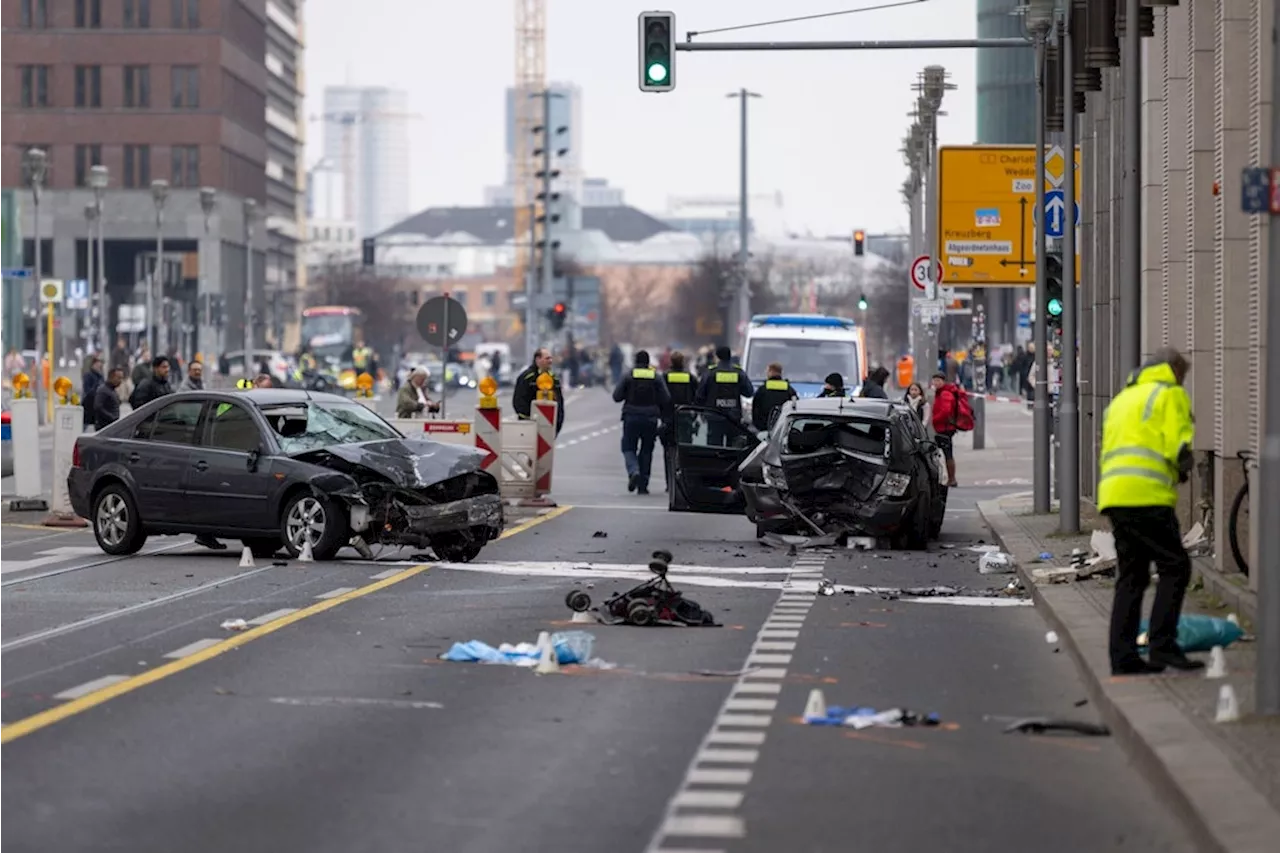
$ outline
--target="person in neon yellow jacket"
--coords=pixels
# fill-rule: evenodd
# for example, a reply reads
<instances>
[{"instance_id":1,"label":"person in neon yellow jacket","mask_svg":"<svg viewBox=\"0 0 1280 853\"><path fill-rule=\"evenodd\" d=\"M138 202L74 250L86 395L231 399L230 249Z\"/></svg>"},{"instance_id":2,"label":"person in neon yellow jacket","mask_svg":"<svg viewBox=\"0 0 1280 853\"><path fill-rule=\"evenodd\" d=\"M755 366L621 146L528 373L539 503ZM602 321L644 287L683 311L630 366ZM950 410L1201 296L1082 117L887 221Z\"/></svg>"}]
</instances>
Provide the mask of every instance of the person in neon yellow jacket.
<instances>
[{"instance_id":1,"label":"person in neon yellow jacket","mask_svg":"<svg viewBox=\"0 0 1280 853\"><path fill-rule=\"evenodd\" d=\"M1189 397L1182 386L1189 368L1187 359L1174 349L1163 349L1149 363L1135 371L1104 412L1097 507L1110 519L1114 532L1118 563L1109 642L1110 659L1113 675L1157 673L1169 666L1183 671L1203 668L1203 661L1189 659L1177 645L1177 626L1191 572L1190 558L1185 551L1175 510L1178 498L1177 486L1188 479L1192 466L1193 421ZM1151 562L1157 566L1158 580L1150 622L1148 660L1140 658L1137 644L1144 592L1148 586Z\"/></svg>"}]
</instances>

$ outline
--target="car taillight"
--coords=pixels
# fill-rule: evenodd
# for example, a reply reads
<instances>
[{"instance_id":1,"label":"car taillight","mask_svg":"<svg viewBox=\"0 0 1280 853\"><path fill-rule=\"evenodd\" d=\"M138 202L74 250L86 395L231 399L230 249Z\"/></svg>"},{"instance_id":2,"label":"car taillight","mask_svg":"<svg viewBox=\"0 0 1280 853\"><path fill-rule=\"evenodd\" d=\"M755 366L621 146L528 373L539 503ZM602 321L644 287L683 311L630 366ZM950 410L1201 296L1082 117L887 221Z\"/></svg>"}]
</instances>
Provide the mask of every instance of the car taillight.
<instances>
[{"instance_id":1,"label":"car taillight","mask_svg":"<svg viewBox=\"0 0 1280 853\"><path fill-rule=\"evenodd\" d=\"M72 460L72 468L81 468L81 459L79 443L77 440L73 447Z\"/></svg>"}]
</instances>

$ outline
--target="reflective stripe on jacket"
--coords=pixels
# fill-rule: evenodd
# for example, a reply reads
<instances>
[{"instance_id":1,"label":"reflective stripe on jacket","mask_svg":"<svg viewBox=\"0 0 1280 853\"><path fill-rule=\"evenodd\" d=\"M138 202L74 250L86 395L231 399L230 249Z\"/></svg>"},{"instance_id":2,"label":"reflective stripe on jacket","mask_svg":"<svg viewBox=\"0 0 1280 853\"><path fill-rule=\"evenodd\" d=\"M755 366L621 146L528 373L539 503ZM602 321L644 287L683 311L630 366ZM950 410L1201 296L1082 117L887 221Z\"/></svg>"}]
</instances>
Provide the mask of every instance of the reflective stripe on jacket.
<instances>
[{"instance_id":1,"label":"reflective stripe on jacket","mask_svg":"<svg viewBox=\"0 0 1280 853\"><path fill-rule=\"evenodd\" d=\"M722 411L732 412L740 418L742 409L739 374L736 369L727 370L721 368L713 370L712 381L712 398L714 402L714 407Z\"/></svg>"},{"instance_id":2,"label":"reflective stripe on jacket","mask_svg":"<svg viewBox=\"0 0 1280 853\"><path fill-rule=\"evenodd\" d=\"M652 408L658 406L658 396L656 388L656 371L651 368L634 368L631 373L631 382L629 386L629 393L626 402L630 405L637 408Z\"/></svg>"},{"instance_id":3,"label":"reflective stripe on jacket","mask_svg":"<svg viewBox=\"0 0 1280 853\"><path fill-rule=\"evenodd\" d=\"M693 402L695 389L691 374L681 371L668 371L665 376L666 383L674 406L687 405Z\"/></svg>"},{"instance_id":4,"label":"reflective stripe on jacket","mask_svg":"<svg viewBox=\"0 0 1280 853\"><path fill-rule=\"evenodd\" d=\"M1098 506L1100 510L1118 507L1176 506L1180 454L1192 444L1194 428L1189 397L1177 382L1171 367L1165 363L1141 369L1107 407L1104 417L1098 490Z\"/></svg>"}]
</instances>

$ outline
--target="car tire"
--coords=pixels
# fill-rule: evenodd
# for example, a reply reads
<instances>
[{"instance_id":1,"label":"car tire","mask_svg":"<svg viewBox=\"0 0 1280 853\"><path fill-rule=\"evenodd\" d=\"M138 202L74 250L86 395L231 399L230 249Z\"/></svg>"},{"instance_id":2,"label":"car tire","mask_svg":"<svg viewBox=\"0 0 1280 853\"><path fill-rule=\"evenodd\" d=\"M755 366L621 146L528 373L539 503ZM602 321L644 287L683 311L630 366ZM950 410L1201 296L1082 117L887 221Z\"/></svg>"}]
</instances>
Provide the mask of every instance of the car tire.
<instances>
[{"instance_id":1,"label":"car tire","mask_svg":"<svg viewBox=\"0 0 1280 853\"><path fill-rule=\"evenodd\" d=\"M298 557L302 549L300 532L307 531L313 558L318 561L333 559L349 538L347 517L335 501L323 498L308 491L297 493L287 501L281 514L280 525L281 537L284 547L292 557Z\"/></svg>"},{"instance_id":2,"label":"car tire","mask_svg":"<svg viewBox=\"0 0 1280 853\"><path fill-rule=\"evenodd\" d=\"M128 556L140 551L147 539L137 507L136 502L127 487L120 483L111 483L101 490L94 499L91 512L93 532L101 550L112 556Z\"/></svg>"},{"instance_id":3,"label":"car tire","mask_svg":"<svg viewBox=\"0 0 1280 853\"><path fill-rule=\"evenodd\" d=\"M244 546L249 548L254 557L262 559L273 557L282 547L282 543L280 539L274 538L254 538L241 540Z\"/></svg>"},{"instance_id":4,"label":"car tire","mask_svg":"<svg viewBox=\"0 0 1280 853\"><path fill-rule=\"evenodd\" d=\"M939 495L933 502L933 511L931 515L929 529L929 538L936 541L940 538L945 516L948 494L948 488L940 483L937 487Z\"/></svg>"}]
</instances>

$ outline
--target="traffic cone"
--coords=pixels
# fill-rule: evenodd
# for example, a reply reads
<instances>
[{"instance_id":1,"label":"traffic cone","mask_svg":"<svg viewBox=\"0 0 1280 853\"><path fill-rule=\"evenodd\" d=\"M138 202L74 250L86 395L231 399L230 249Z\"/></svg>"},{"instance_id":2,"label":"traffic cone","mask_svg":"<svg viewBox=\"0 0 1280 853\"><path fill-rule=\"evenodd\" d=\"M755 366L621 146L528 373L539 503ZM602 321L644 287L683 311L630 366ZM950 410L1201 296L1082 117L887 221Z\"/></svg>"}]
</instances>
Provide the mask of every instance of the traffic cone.
<instances>
[{"instance_id":1,"label":"traffic cone","mask_svg":"<svg viewBox=\"0 0 1280 853\"><path fill-rule=\"evenodd\" d=\"M805 720L824 719L828 716L826 702L823 694L820 689L815 688L810 691L803 714Z\"/></svg>"},{"instance_id":2,"label":"traffic cone","mask_svg":"<svg viewBox=\"0 0 1280 853\"><path fill-rule=\"evenodd\" d=\"M315 562L311 544L308 538L304 538L304 542L298 558L299 562Z\"/></svg>"},{"instance_id":3,"label":"traffic cone","mask_svg":"<svg viewBox=\"0 0 1280 853\"><path fill-rule=\"evenodd\" d=\"M535 670L536 674L552 674L560 671L557 654L548 632L541 632L539 639L539 661Z\"/></svg>"},{"instance_id":4,"label":"traffic cone","mask_svg":"<svg viewBox=\"0 0 1280 853\"><path fill-rule=\"evenodd\" d=\"M1220 723L1234 722L1240 720L1240 712L1238 700L1233 687L1229 684L1224 684L1220 689L1215 722Z\"/></svg>"},{"instance_id":5,"label":"traffic cone","mask_svg":"<svg viewBox=\"0 0 1280 853\"><path fill-rule=\"evenodd\" d=\"M1224 650L1222 646L1213 646L1210 653L1209 664L1206 671L1206 678L1211 679L1220 679L1227 676L1227 669Z\"/></svg>"},{"instance_id":6,"label":"traffic cone","mask_svg":"<svg viewBox=\"0 0 1280 853\"><path fill-rule=\"evenodd\" d=\"M240 568L251 568L255 567L255 564L251 548L249 546L245 546L242 550L239 565Z\"/></svg>"}]
</instances>

